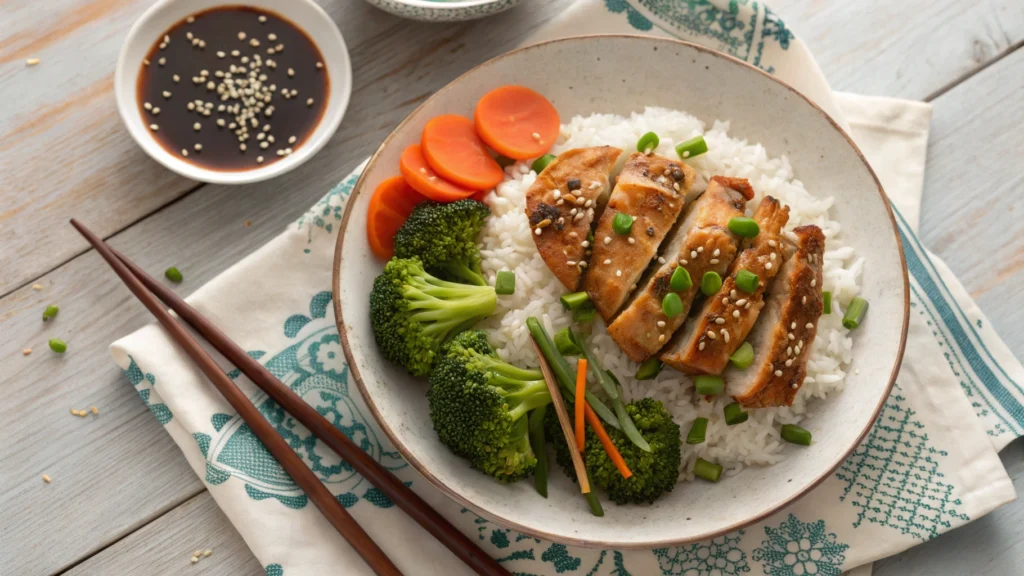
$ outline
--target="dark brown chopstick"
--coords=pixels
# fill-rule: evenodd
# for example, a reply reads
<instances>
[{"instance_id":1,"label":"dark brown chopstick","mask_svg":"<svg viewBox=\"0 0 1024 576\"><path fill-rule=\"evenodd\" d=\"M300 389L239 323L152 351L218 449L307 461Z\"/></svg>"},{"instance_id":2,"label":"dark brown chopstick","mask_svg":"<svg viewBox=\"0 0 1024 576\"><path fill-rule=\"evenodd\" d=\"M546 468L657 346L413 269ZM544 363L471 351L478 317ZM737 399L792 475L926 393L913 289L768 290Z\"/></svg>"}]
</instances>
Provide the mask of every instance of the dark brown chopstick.
<instances>
[{"instance_id":1,"label":"dark brown chopstick","mask_svg":"<svg viewBox=\"0 0 1024 576\"><path fill-rule=\"evenodd\" d=\"M301 458L273 428L244 394L228 377L201 345L164 308L157 299L127 267L113 253L111 248L84 226L72 218L71 223L93 246L134 294L150 311L200 368L223 396L240 415L257 437L326 518L351 545L378 575L402 575L400 571L322 483L311 469L307 467Z\"/></svg>"},{"instance_id":2,"label":"dark brown chopstick","mask_svg":"<svg viewBox=\"0 0 1024 576\"><path fill-rule=\"evenodd\" d=\"M508 576L509 572L445 519L390 471L375 460L295 393L274 376L261 364L249 356L211 322L173 292L114 249L109 248L136 277L165 304L177 313L179 317L199 333L230 362L329 447L478 574Z\"/></svg>"}]
</instances>

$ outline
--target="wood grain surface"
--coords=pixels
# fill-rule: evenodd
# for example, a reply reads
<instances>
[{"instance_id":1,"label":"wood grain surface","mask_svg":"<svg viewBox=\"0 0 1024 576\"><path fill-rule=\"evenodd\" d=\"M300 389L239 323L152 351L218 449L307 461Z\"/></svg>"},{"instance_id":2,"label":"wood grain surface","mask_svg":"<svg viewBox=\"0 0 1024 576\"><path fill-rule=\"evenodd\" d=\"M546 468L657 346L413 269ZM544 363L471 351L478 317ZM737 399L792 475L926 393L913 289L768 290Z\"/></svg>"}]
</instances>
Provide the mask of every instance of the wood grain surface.
<instances>
[{"instance_id":1,"label":"wood grain surface","mask_svg":"<svg viewBox=\"0 0 1024 576\"><path fill-rule=\"evenodd\" d=\"M569 0L529 0L506 14L476 23L421 24L387 15L358 0L321 0L349 43L355 74L351 105L340 130L325 149L304 166L274 181L242 187L202 186L174 176L144 156L120 125L111 91L113 63L129 26L151 2L140 0L2 0L0 4L0 235L0 383L6 399L0 412L0 574L180 574L188 569L223 575L262 574L261 568L105 351L110 342L151 321L149 316L65 223L74 214L144 268L155 273L175 264L186 277L176 291L184 296L272 238L364 158L413 107L466 69L513 47L568 4ZM809 45L833 86L846 91L932 100L935 106L921 229L922 239L957 272L1016 355L1024 357L1024 315L1014 301L1024 274L1021 221L1024 100L1024 4L1018 0L842 1L775 0L770 4ZM972 524L875 566L877 574L1015 574L1024 559L1024 504L1015 503ZM1024 443L1009 446L1001 456L1017 482L1024 482ZM58 358L45 347L54 335L68 341L68 353ZM57 320L43 325L39 314L49 302L61 305ZM191 553L202 547L214 548L214 555L192 567ZM83 420L68 412L93 405L101 412ZM37 67L25 66L28 57L41 58Z\"/></svg>"}]
</instances>

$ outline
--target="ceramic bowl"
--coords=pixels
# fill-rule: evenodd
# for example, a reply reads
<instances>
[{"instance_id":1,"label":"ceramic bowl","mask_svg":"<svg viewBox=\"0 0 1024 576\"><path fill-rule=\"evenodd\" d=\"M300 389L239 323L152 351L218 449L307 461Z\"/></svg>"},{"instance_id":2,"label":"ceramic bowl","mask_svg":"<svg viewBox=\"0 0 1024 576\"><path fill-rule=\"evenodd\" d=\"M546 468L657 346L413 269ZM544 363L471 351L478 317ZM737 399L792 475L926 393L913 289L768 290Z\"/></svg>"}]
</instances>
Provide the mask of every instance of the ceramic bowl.
<instances>
[{"instance_id":1,"label":"ceramic bowl","mask_svg":"<svg viewBox=\"0 0 1024 576\"><path fill-rule=\"evenodd\" d=\"M440 490L470 509L505 526L541 538L572 545L629 548L652 548L708 539L762 519L800 497L826 478L855 448L873 424L894 382L904 349L909 308L907 276L895 222L879 182L850 138L820 109L791 88L759 70L730 57L693 44L638 36L592 36L558 40L523 48L494 59L461 76L421 105L389 136L368 163L349 200L336 252L334 290L338 326L353 378L385 433L408 461ZM576 115L600 112L626 115L650 105L689 111L709 124L716 119L729 119L731 136L762 142L770 155L787 155L804 185L816 195L835 197L834 216L842 225L846 241L866 260L862 294L871 302L870 318L857 331L853 347L853 366L842 392L812 406L813 415L804 425L815 432L812 447L786 447L786 461L771 467L751 467L714 485L703 481L682 484L650 506L619 506L606 502L604 518L592 517L575 487L560 473L553 473L547 500L536 495L531 481L502 485L473 469L439 442L431 426L425 394L426 382L411 377L382 358L372 335L367 304L372 281L383 267L369 249L364 226L370 196L380 181L398 174L399 155L406 146L418 141L425 122L436 115L452 113L472 117L475 103L485 92L503 84L525 84L550 98L564 120Z\"/></svg>"},{"instance_id":2,"label":"ceramic bowl","mask_svg":"<svg viewBox=\"0 0 1024 576\"><path fill-rule=\"evenodd\" d=\"M327 143L340 124L348 104L352 86L351 64L343 37L327 13L312 0L291 0L287 2L276 0L160 0L148 9L131 28L121 50L115 72L115 95L120 116L130 134L147 154L167 168L190 179L211 183L240 184L265 180L292 170L309 159ZM318 125L306 141L289 156L260 168L241 171L221 171L200 167L165 149L153 138L148 128L148 121L140 115L137 102L136 87L143 60L155 41L170 27L188 16L219 6L247 6L278 15L294 24L308 35L320 50L330 82L329 100Z\"/></svg>"},{"instance_id":3,"label":"ceramic bowl","mask_svg":"<svg viewBox=\"0 0 1024 576\"><path fill-rule=\"evenodd\" d=\"M458 0L454 1L442 0L367 0L368 3L397 16L422 21L445 22L470 20L479 18L504 11L518 4L520 0Z\"/></svg>"}]
</instances>

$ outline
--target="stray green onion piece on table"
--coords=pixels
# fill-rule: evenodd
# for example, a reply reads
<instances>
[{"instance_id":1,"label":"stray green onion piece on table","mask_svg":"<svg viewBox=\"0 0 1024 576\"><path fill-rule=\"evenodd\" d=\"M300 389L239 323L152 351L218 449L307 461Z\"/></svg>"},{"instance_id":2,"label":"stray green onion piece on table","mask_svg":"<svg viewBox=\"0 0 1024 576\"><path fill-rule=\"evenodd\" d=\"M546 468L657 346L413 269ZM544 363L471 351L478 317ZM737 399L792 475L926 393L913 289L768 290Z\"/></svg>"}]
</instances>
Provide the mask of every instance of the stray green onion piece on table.
<instances>
[{"instance_id":1,"label":"stray green onion piece on table","mask_svg":"<svg viewBox=\"0 0 1024 576\"><path fill-rule=\"evenodd\" d=\"M593 304L587 302L587 304L579 307L573 310L573 320L577 322L589 322L593 320L596 314L596 309Z\"/></svg>"},{"instance_id":2,"label":"stray green onion piece on table","mask_svg":"<svg viewBox=\"0 0 1024 576\"><path fill-rule=\"evenodd\" d=\"M842 320L842 325L849 330L854 330L861 324L868 309L869 303L863 298L859 296L853 298L850 303Z\"/></svg>"},{"instance_id":3,"label":"stray green onion piece on table","mask_svg":"<svg viewBox=\"0 0 1024 576\"><path fill-rule=\"evenodd\" d=\"M638 368L635 377L638 380L650 380L655 378L660 372L663 366L662 362L656 357L652 357L643 362Z\"/></svg>"},{"instance_id":4,"label":"stray green onion piece on table","mask_svg":"<svg viewBox=\"0 0 1024 576\"><path fill-rule=\"evenodd\" d=\"M670 286L674 291L679 292L685 291L692 287L692 280L687 270L681 266L677 266L670 277Z\"/></svg>"},{"instance_id":5,"label":"stray green onion piece on table","mask_svg":"<svg viewBox=\"0 0 1024 576\"><path fill-rule=\"evenodd\" d=\"M58 314L59 310L58 306L54 305L48 305L45 309L42 315L43 321L47 321L53 318Z\"/></svg>"},{"instance_id":6,"label":"stray green onion piece on table","mask_svg":"<svg viewBox=\"0 0 1024 576\"><path fill-rule=\"evenodd\" d=\"M686 437L686 443L692 445L704 443L706 439L706 433L708 422L708 418L698 417L694 421Z\"/></svg>"},{"instance_id":7,"label":"stray green onion piece on table","mask_svg":"<svg viewBox=\"0 0 1024 576\"><path fill-rule=\"evenodd\" d=\"M67 345L63 340L55 338L49 340L48 344L51 350L56 353L61 354L65 353L67 349Z\"/></svg>"},{"instance_id":8,"label":"stray green onion piece on table","mask_svg":"<svg viewBox=\"0 0 1024 576\"><path fill-rule=\"evenodd\" d=\"M662 304L663 311L668 318L673 318L683 313L684 312L681 298L674 292L669 292L664 296Z\"/></svg>"},{"instance_id":9,"label":"stray green onion piece on table","mask_svg":"<svg viewBox=\"0 0 1024 576\"><path fill-rule=\"evenodd\" d=\"M724 381L720 376L714 375L698 375L693 378L696 394L703 396L714 395L718 394L723 391L725 386Z\"/></svg>"},{"instance_id":10,"label":"stray green onion piece on table","mask_svg":"<svg viewBox=\"0 0 1024 576\"><path fill-rule=\"evenodd\" d=\"M723 467L719 464L714 463L698 457L694 467L694 474L698 477L711 482L717 483L722 475Z\"/></svg>"},{"instance_id":11,"label":"stray green onion piece on table","mask_svg":"<svg viewBox=\"0 0 1024 576\"><path fill-rule=\"evenodd\" d=\"M755 220L747 217L734 217L729 220L728 226L729 230L738 236L744 238L751 238L756 237L759 233L759 226Z\"/></svg>"},{"instance_id":12,"label":"stray green onion piece on table","mask_svg":"<svg viewBox=\"0 0 1024 576\"><path fill-rule=\"evenodd\" d=\"M734 367L740 370L743 370L747 368L753 363L754 357L754 351L752 346L749 342L745 342L728 358Z\"/></svg>"},{"instance_id":13,"label":"stray green onion piece on table","mask_svg":"<svg viewBox=\"0 0 1024 576\"><path fill-rule=\"evenodd\" d=\"M660 140L657 134L653 132L648 132L639 139L637 145L637 149L639 152L647 154L657 148L660 143Z\"/></svg>"},{"instance_id":14,"label":"stray green onion piece on table","mask_svg":"<svg viewBox=\"0 0 1024 576\"><path fill-rule=\"evenodd\" d=\"M799 426L790 424L786 424L781 427L781 435L784 440L790 443L807 446L811 444L812 436L809 431Z\"/></svg>"},{"instance_id":15,"label":"stray green onion piece on table","mask_svg":"<svg viewBox=\"0 0 1024 576\"><path fill-rule=\"evenodd\" d=\"M632 229L633 219L630 215L620 212L614 216L612 223L614 232L620 235L628 235Z\"/></svg>"},{"instance_id":16,"label":"stray green onion piece on table","mask_svg":"<svg viewBox=\"0 0 1024 576\"><path fill-rule=\"evenodd\" d=\"M830 291L823 291L823 314L831 314L832 295Z\"/></svg>"},{"instance_id":17,"label":"stray green onion piece on table","mask_svg":"<svg viewBox=\"0 0 1024 576\"><path fill-rule=\"evenodd\" d=\"M183 281L183 276L177 268L172 266L165 271L165 277L172 282L179 283Z\"/></svg>"},{"instance_id":18,"label":"stray green onion piece on table","mask_svg":"<svg viewBox=\"0 0 1024 576\"><path fill-rule=\"evenodd\" d=\"M681 159L691 158L705 153L708 151L708 147L702 135L698 135L677 145L676 148L677 153Z\"/></svg>"},{"instance_id":19,"label":"stray green onion piece on table","mask_svg":"<svg viewBox=\"0 0 1024 576\"><path fill-rule=\"evenodd\" d=\"M585 292L580 292L563 294L560 299L560 301L565 308L573 311L589 301L589 295Z\"/></svg>"},{"instance_id":20,"label":"stray green onion piece on table","mask_svg":"<svg viewBox=\"0 0 1024 576\"><path fill-rule=\"evenodd\" d=\"M725 406L724 411L725 420L727 425L730 426L736 425L747 421L749 417L749 413L743 410L741 405L736 401Z\"/></svg>"},{"instance_id":21,"label":"stray green onion piece on table","mask_svg":"<svg viewBox=\"0 0 1024 576\"><path fill-rule=\"evenodd\" d=\"M701 292L707 296L712 296L720 290L722 286L722 278L717 272L711 271L706 271L702 278L701 285Z\"/></svg>"},{"instance_id":22,"label":"stray green onion piece on table","mask_svg":"<svg viewBox=\"0 0 1024 576\"><path fill-rule=\"evenodd\" d=\"M552 154L546 154L536 159L533 163L532 166L533 171L539 174L557 157Z\"/></svg>"},{"instance_id":23,"label":"stray green onion piece on table","mask_svg":"<svg viewBox=\"0 0 1024 576\"><path fill-rule=\"evenodd\" d=\"M747 293L754 293L757 289L759 285L759 277L755 274L745 269L740 269L736 274L735 281L736 287Z\"/></svg>"},{"instance_id":24,"label":"stray green onion piece on table","mask_svg":"<svg viewBox=\"0 0 1024 576\"><path fill-rule=\"evenodd\" d=\"M500 295L510 295L515 293L516 277L514 273L510 271L506 271L502 270L497 272L495 284L495 292Z\"/></svg>"},{"instance_id":25,"label":"stray green onion piece on table","mask_svg":"<svg viewBox=\"0 0 1024 576\"><path fill-rule=\"evenodd\" d=\"M569 327L565 327L555 333L553 339L557 350L564 356L578 356L582 354L582 350L576 342Z\"/></svg>"}]
</instances>

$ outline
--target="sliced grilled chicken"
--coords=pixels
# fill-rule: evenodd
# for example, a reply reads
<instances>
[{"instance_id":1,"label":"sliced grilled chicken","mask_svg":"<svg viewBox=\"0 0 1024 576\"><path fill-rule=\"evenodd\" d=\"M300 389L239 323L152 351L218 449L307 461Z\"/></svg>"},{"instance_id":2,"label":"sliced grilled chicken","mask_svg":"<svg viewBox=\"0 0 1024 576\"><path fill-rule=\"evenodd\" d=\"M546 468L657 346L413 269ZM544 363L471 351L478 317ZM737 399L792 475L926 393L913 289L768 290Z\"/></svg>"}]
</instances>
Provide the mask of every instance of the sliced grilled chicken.
<instances>
[{"instance_id":1,"label":"sliced grilled chicken","mask_svg":"<svg viewBox=\"0 0 1024 576\"><path fill-rule=\"evenodd\" d=\"M629 357L636 362L640 362L655 354L685 321L686 313L698 292L703 275L710 270L723 276L737 252L738 238L727 229L730 218L742 215L746 200L753 197L753 192L745 180L741 182L715 177L710 182L705 192L690 205L683 220L666 242L661 265L642 291L636 296L608 327L609 334ZM687 270L693 284L690 289L678 292L683 304L684 313L672 318L666 316L662 308L663 297L671 291L670 280L677 266L681 266Z\"/></svg>"},{"instance_id":2,"label":"sliced grilled chicken","mask_svg":"<svg viewBox=\"0 0 1024 576\"><path fill-rule=\"evenodd\" d=\"M627 159L595 230L593 252L588 270L583 282L583 287L606 322L618 311L651 261L657 254L659 246L675 223L683 209L685 195L692 186L695 178L695 171L681 162L656 155L634 153ZM633 220L630 232L623 236L613 230L614 217L621 213L630 216Z\"/></svg>"},{"instance_id":3,"label":"sliced grilled chicken","mask_svg":"<svg viewBox=\"0 0 1024 576\"><path fill-rule=\"evenodd\" d=\"M610 173L622 151L610 146L566 150L562 153L543 170L528 190L526 214L535 233L533 237L540 254L555 276L571 291L578 291L583 268L587 267L587 240L596 211L608 195L610 187Z\"/></svg>"},{"instance_id":4,"label":"sliced grilled chicken","mask_svg":"<svg viewBox=\"0 0 1024 576\"><path fill-rule=\"evenodd\" d=\"M789 219L789 208L781 206L777 200L769 196L763 199L753 218L759 226L758 236L742 241L740 253L732 263L719 292L705 301L698 315L689 320L680 337L662 356L663 361L684 372L699 374L719 374L725 369L729 356L740 346L755 323L764 304L764 294L779 271L786 256L784 252L785 241L780 233ZM758 285L754 293L747 293L736 285L736 276L742 269L758 276Z\"/></svg>"},{"instance_id":5,"label":"sliced grilled chicken","mask_svg":"<svg viewBox=\"0 0 1024 576\"><path fill-rule=\"evenodd\" d=\"M728 393L744 406L753 407L790 406L806 376L806 367L823 307L822 290L822 269L825 238L821 230L814 225L798 227L794 230L797 240L797 252L788 259L770 289L760 321L748 338L755 351L754 363L742 372L730 366L724 373Z\"/></svg>"}]
</instances>

